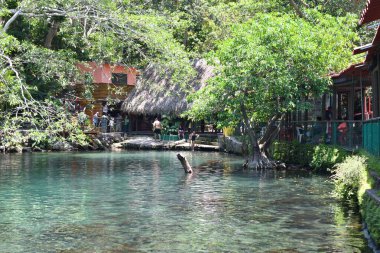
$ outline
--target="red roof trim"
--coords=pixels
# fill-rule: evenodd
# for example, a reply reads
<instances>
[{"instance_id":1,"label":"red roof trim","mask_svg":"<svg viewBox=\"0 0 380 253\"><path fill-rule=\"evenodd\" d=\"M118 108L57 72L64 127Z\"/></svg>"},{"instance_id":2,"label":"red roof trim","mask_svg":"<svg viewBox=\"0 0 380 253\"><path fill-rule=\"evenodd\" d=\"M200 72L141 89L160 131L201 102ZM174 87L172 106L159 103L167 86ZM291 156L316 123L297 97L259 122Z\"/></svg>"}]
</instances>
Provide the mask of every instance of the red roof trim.
<instances>
[{"instance_id":1,"label":"red roof trim","mask_svg":"<svg viewBox=\"0 0 380 253\"><path fill-rule=\"evenodd\" d=\"M366 58L364 62L364 63L368 63L375 52L376 54L376 49L379 48L380 44L380 27L379 27L375 36L371 44L363 45L365 46L355 48L353 52L354 55L357 54L365 52L367 52Z\"/></svg>"},{"instance_id":2,"label":"red roof trim","mask_svg":"<svg viewBox=\"0 0 380 253\"><path fill-rule=\"evenodd\" d=\"M361 17L359 23L359 25L361 25L380 19L380 0L368 0L366 4L366 6L362 12Z\"/></svg>"},{"instance_id":3,"label":"red roof trim","mask_svg":"<svg viewBox=\"0 0 380 253\"><path fill-rule=\"evenodd\" d=\"M377 30L376 34L372 42L372 45L375 46L379 45L380 43L380 25Z\"/></svg>"},{"instance_id":4,"label":"red roof trim","mask_svg":"<svg viewBox=\"0 0 380 253\"><path fill-rule=\"evenodd\" d=\"M354 75L358 75L362 72L367 72L366 67L366 66L365 62L361 62L363 63L353 64L351 65L347 68L338 73L336 73L330 74L330 77L334 79L340 78L346 75L350 75L348 74Z\"/></svg>"},{"instance_id":5,"label":"red roof trim","mask_svg":"<svg viewBox=\"0 0 380 253\"><path fill-rule=\"evenodd\" d=\"M365 52L369 50L373 47L373 44L371 43L369 44L368 44L358 47L354 48L353 53L354 55L359 54Z\"/></svg>"}]
</instances>

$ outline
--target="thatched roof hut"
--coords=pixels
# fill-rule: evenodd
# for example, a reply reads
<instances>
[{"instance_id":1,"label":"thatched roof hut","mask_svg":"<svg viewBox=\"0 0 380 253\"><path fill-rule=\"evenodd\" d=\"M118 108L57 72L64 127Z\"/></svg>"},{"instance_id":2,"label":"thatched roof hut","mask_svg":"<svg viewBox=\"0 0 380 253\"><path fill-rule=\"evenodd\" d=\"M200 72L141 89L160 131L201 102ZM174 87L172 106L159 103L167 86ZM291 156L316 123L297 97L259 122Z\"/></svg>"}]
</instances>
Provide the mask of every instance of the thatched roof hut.
<instances>
[{"instance_id":1,"label":"thatched roof hut","mask_svg":"<svg viewBox=\"0 0 380 253\"><path fill-rule=\"evenodd\" d=\"M162 77L154 66L149 65L142 73L134 89L129 93L122 106L122 110L127 113L132 114L157 115L165 115L178 116L191 106L186 99L186 93L181 85L173 83L172 80ZM198 90L206 85L206 81L213 75L213 67L207 65L206 60L195 60L193 66L196 71L197 75L188 85L195 91Z\"/></svg>"}]
</instances>

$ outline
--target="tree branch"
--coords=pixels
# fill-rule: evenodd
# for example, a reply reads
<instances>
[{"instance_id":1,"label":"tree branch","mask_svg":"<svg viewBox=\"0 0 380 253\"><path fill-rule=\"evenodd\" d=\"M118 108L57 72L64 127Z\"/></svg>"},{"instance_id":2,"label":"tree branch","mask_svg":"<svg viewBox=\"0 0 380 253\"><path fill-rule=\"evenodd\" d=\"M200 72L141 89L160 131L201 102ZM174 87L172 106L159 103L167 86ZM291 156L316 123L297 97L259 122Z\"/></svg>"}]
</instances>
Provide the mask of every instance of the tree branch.
<instances>
[{"instance_id":1,"label":"tree branch","mask_svg":"<svg viewBox=\"0 0 380 253\"><path fill-rule=\"evenodd\" d=\"M300 0L301 4L306 7L309 8L310 8L309 4L307 4L304 0Z\"/></svg>"},{"instance_id":2,"label":"tree branch","mask_svg":"<svg viewBox=\"0 0 380 253\"><path fill-rule=\"evenodd\" d=\"M294 0L289 0L290 2L290 3L299 17L302 18L306 18L304 13L302 11L300 7L296 4Z\"/></svg>"},{"instance_id":3,"label":"tree branch","mask_svg":"<svg viewBox=\"0 0 380 253\"><path fill-rule=\"evenodd\" d=\"M10 57L7 56L3 54L0 54L0 56L4 58L7 62L9 66L9 68L13 71L16 76L17 80L18 81L20 85L20 89L21 95L25 103L27 102L27 98L25 96L25 92L29 93L27 89L23 84L19 75L18 71L14 68L13 63Z\"/></svg>"},{"instance_id":4,"label":"tree branch","mask_svg":"<svg viewBox=\"0 0 380 253\"><path fill-rule=\"evenodd\" d=\"M13 15L6 23L3 28L4 32L8 32L7 31L12 23L16 20L18 16L22 14L22 10L20 9L16 11Z\"/></svg>"}]
</instances>

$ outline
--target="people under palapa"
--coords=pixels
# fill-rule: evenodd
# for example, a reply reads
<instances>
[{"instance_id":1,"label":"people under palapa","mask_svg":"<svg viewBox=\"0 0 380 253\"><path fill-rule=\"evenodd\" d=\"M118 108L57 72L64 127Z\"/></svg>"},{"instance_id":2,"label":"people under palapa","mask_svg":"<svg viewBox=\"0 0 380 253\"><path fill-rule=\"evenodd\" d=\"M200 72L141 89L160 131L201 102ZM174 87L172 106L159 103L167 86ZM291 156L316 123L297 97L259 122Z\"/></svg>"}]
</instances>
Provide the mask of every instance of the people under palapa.
<instances>
[{"instance_id":1,"label":"people under palapa","mask_svg":"<svg viewBox=\"0 0 380 253\"><path fill-rule=\"evenodd\" d=\"M93 116L93 123L94 127L98 127L99 123L99 112L96 112Z\"/></svg>"},{"instance_id":2,"label":"people under palapa","mask_svg":"<svg viewBox=\"0 0 380 253\"><path fill-rule=\"evenodd\" d=\"M84 108L83 111L79 112L78 115L78 122L80 126L81 129L84 130L84 127L86 123L87 117L87 115L85 113L86 108Z\"/></svg>"},{"instance_id":3,"label":"people under palapa","mask_svg":"<svg viewBox=\"0 0 380 253\"><path fill-rule=\"evenodd\" d=\"M124 136L126 136L129 131L129 118L127 114L124 119L124 128L123 126L124 132Z\"/></svg>"},{"instance_id":4,"label":"people under palapa","mask_svg":"<svg viewBox=\"0 0 380 253\"><path fill-rule=\"evenodd\" d=\"M332 135L332 126L331 122L332 118L332 107L330 106L329 105L325 111L326 128L326 143L330 143Z\"/></svg>"},{"instance_id":5,"label":"people under palapa","mask_svg":"<svg viewBox=\"0 0 380 253\"><path fill-rule=\"evenodd\" d=\"M181 124L180 126L179 124L178 135L179 140L185 139L184 138L184 130Z\"/></svg>"},{"instance_id":6,"label":"people under palapa","mask_svg":"<svg viewBox=\"0 0 380 253\"><path fill-rule=\"evenodd\" d=\"M114 132L115 130L115 121L114 117L111 117L109 121L109 132Z\"/></svg>"}]
</instances>

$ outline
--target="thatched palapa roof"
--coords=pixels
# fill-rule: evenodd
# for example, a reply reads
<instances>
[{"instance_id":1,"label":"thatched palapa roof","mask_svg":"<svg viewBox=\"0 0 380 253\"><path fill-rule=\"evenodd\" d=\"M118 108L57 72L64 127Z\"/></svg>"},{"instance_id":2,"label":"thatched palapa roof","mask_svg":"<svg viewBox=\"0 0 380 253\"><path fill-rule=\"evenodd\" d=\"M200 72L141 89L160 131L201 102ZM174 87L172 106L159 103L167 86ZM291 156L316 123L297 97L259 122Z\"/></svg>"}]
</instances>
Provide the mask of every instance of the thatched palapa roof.
<instances>
[{"instance_id":1,"label":"thatched palapa roof","mask_svg":"<svg viewBox=\"0 0 380 253\"><path fill-rule=\"evenodd\" d=\"M174 83L161 75L153 65L149 65L142 73L135 87L127 96L122 106L122 110L130 114L161 115L167 115L178 116L191 106L186 100L186 93L181 85ZM213 67L207 65L206 60L195 60L193 66L196 71L197 75L188 85L195 91L205 86L208 79L213 76Z\"/></svg>"}]
</instances>

